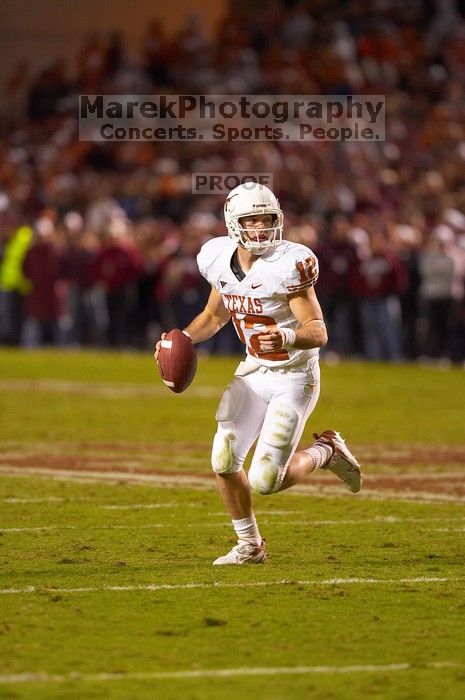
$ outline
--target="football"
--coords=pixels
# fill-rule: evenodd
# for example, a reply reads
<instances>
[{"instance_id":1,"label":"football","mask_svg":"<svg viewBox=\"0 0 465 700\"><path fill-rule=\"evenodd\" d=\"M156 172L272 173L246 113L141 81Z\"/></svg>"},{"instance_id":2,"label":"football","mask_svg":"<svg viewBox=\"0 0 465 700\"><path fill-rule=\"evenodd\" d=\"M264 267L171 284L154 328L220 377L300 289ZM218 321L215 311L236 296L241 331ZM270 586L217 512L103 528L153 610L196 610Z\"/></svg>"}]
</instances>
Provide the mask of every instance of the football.
<instances>
[{"instance_id":1,"label":"football","mask_svg":"<svg viewBox=\"0 0 465 700\"><path fill-rule=\"evenodd\" d=\"M173 329L166 334L164 339L160 340L160 348L157 360L158 366L162 380L174 393L180 393L186 390L191 383L195 375L197 366L197 354L190 338L179 329Z\"/></svg>"}]
</instances>

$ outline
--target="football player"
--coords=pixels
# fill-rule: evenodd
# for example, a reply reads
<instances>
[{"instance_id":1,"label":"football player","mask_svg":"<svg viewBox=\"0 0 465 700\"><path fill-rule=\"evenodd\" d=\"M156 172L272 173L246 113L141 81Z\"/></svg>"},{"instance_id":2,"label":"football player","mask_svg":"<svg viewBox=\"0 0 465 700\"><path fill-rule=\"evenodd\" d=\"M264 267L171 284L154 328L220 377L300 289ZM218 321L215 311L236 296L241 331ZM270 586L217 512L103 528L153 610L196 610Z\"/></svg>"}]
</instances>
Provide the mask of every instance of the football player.
<instances>
[{"instance_id":1,"label":"football player","mask_svg":"<svg viewBox=\"0 0 465 700\"><path fill-rule=\"evenodd\" d=\"M212 447L211 462L223 502L231 518L238 542L229 552L213 561L214 565L264 563L267 552L253 511L252 490L264 494L276 493L302 481L315 469L329 470L341 479L352 493L359 492L361 485L360 465L338 432L329 429L318 435L310 448L295 452L308 418L316 406L320 390L319 349L327 343L326 328L314 287L318 277L318 263L313 251L300 244L283 240L283 213L273 192L263 185L247 183L234 188L227 197L224 212L228 236L211 239L204 244L197 258L199 270L212 287L205 309L184 329L195 344L209 339L231 319L246 350L246 357L238 366L231 382L221 398L216 415L218 424ZM244 460L256 439L257 443L248 475L243 468Z\"/></svg>"}]
</instances>

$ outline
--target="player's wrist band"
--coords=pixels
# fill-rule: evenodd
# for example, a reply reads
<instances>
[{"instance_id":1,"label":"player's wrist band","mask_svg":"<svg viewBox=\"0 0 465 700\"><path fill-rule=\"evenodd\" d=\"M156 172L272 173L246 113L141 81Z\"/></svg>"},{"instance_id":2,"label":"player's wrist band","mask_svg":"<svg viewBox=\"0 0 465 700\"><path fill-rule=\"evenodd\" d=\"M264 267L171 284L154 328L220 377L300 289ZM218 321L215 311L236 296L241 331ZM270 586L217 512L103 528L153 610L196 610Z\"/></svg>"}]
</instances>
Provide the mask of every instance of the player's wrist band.
<instances>
[{"instance_id":1,"label":"player's wrist band","mask_svg":"<svg viewBox=\"0 0 465 700\"><path fill-rule=\"evenodd\" d=\"M296 330L289 328L281 328L280 331L283 341L283 346L288 349L293 348L296 340Z\"/></svg>"}]
</instances>

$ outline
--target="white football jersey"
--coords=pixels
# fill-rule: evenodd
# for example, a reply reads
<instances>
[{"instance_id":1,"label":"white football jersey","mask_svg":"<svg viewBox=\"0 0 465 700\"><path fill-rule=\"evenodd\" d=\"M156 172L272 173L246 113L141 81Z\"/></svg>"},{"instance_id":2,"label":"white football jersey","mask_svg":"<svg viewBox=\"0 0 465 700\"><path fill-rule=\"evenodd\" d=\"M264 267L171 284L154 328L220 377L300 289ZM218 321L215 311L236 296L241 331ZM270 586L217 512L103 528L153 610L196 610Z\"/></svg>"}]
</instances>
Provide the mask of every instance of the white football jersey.
<instances>
[{"instance_id":1,"label":"white football jersey","mask_svg":"<svg viewBox=\"0 0 465 700\"><path fill-rule=\"evenodd\" d=\"M228 309L240 340L245 344L247 355L258 364L275 367L301 364L307 359L318 354L319 350L283 349L273 353L261 354L258 342L258 335L263 332L286 327L296 330L301 326L292 313L289 304L288 295L314 285L318 277L318 263L315 254L304 245L288 241L283 241L256 259L252 267L246 274L243 280L239 281L231 269L231 258L238 245L228 237L219 237L206 241L196 258L201 275L222 295L224 306Z\"/></svg>"}]
</instances>

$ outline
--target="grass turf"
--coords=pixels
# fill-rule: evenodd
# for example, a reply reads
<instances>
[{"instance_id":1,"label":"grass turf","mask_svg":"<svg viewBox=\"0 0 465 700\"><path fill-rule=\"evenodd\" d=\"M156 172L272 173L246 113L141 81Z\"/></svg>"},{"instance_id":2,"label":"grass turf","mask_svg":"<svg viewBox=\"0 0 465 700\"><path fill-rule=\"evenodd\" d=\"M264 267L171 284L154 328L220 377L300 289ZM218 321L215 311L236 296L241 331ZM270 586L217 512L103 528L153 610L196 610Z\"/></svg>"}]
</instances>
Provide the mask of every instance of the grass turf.
<instances>
[{"instance_id":1,"label":"grass turf","mask_svg":"<svg viewBox=\"0 0 465 700\"><path fill-rule=\"evenodd\" d=\"M441 690L449 698L460 697L461 668L428 668L429 662L464 662L461 644L465 613L463 602L463 535L438 530L461 528L465 522L464 510L460 505L388 503L392 523L385 523L386 503L340 499L322 500L286 494L256 502L262 529L270 544L271 555L266 566L212 569L211 560L232 544L229 526L214 492L140 486L68 483L45 479L3 478L2 527L0 551L3 589L20 590L34 585L35 592L2 593L0 655L4 660L1 673L128 673L227 668L412 664L409 670L390 673L330 674L296 676L103 681L77 680L64 683L8 684L9 697L45 698L64 697L157 697L238 698L242 692L253 692L256 697L306 697L311 686L316 697L358 697L363 693L382 698L435 697ZM149 584L204 587L118 591L102 590L109 586L135 587ZM336 578L373 579L379 583L325 583ZM421 577L449 579L427 583L410 580ZM144 503L158 508L127 508ZM93 591L66 592L77 587ZM41 527L53 529L14 530Z\"/></svg>"},{"instance_id":2,"label":"grass turf","mask_svg":"<svg viewBox=\"0 0 465 700\"><path fill-rule=\"evenodd\" d=\"M74 482L2 476L0 483L0 588L29 591L0 594L0 680L9 674L42 673L59 675L59 681L0 683L1 698L157 698L236 699L246 695L273 700L316 698L462 698L464 675L463 533L465 513L462 505L366 501L355 497L323 499L287 493L255 499L262 530L269 543L270 556L266 566L212 568L211 561L233 544L230 526L214 490ZM66 442L125 444L125 450L147 441L175 454L176 440L207 445L212 431L215 396L157 394L124 396L93 394L91 385L155 384L149 359L143 356L100 354L20 353L0 352L1 379L86 382L86 394L73 390L1 390L3 452L15 444L22 450L65 451ZM323 370L324 391L310 428L335 425L356 441L375 444L412 442L449 445L463 443L461 407L465 373L424 368L345 364ZM315 669L287 675L241 675L233 677L137 678L130 674L301 666ZM202 360L194 387L212 387L220 393L235 364L235 360ZM409 664L400 671L314 672L317 666L340 667ZM196 462L179 460L175 467L192 471L206 469L202 448ZM147 590L108 590L108 586L131 587L148 585L181 587ZM92 674L123 674L97 680ZM433 666L445 662L463 664L455 666ZM346 582L355 578L376 582ZM90 587L79 593L65 590ZM412 581L418 578L447 580Z\"/></svg>"},{"instance_id":3,"label":"grass turf","mask_svg":"<svg viewBox=\"0 0 465 700\"><path fill-rule=\"evenodd\" d=\"M156 441L168 444L179 441L209 441L215 429L214 415L218 399L237 365L237 358L201 358L197 375L190 389L181 395L175 395L165 388L156 374L151 356L134 354L59 352L49 351L30 353L0 350L0 381L29 380L22 391L10 390L8 383L0 391L0 410L2 417L0 437L8 441L57 440L114 441L127 442ZM316 426L322 429L334 425L354 442L372 443L463 444L463 397L465 393L465 372L457 367L446 371L431 367L357 363L342 363L332 367L324 366L322 374L322 393L316 410L309 422L305 435L309 437ZM47 390L33 384L39 379L56 382L70 381L78 384L67 392L58 390L52 383ZM129 384L134 393L130 397L124 390ZM79 390L79 382L86 383ZM109 396L102 389L110 389ZM144 389L158 393L144 393ZM137 397L137 385L141 393Z\"/></svg>"}]
</instances>

